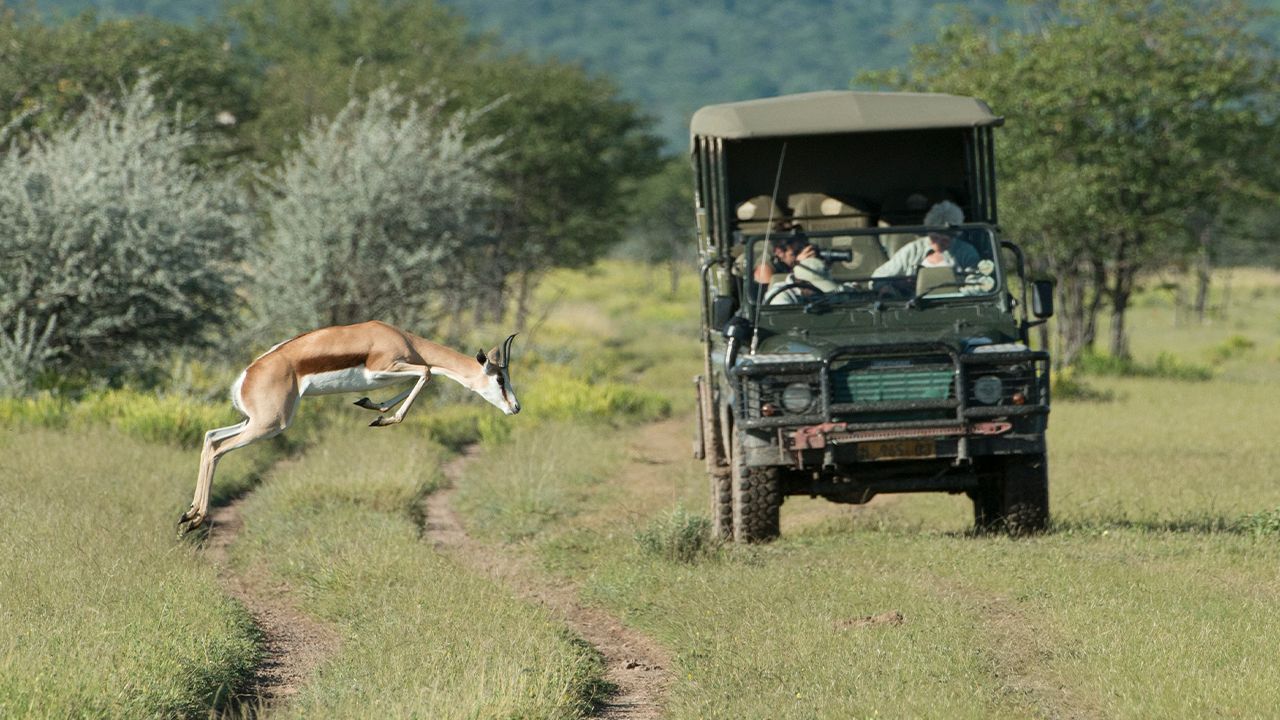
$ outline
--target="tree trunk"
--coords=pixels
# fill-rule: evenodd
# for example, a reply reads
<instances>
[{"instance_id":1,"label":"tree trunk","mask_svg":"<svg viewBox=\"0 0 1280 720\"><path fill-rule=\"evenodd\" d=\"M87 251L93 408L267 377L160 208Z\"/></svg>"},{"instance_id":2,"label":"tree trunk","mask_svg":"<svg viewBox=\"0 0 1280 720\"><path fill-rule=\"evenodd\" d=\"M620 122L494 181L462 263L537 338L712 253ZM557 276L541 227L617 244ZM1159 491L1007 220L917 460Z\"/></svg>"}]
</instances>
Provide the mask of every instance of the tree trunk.
<instances>
[{"instance_id":1,"label":"tree trunk","mask_svg":"<svg viewBox=\"0 0 1280 720\"><path fill-rule=\"evenodd\" d=\"M525 270L518 273L517 286L517 298L515 324L517 332L526 332L530 308L531 294L537 283L533 277L533 271Z\"/></svg>"},{"instance_id":2,"label":"tree trunk","mask_svg":"<svg viewBox=\"0 0 1280 720\"><path fill-rule=\"evenodd\" d=\"M1126 359L1130 357L1127 334L1125 323L1127 307L1132 294L1136 269L1125 263L1116 268L1114 283L1111 289L1111 324L1110 353L1113 357Z\"/></svg>"},{"instance_id":3,"label":"tree trunk","mask_svg":"<svg viewBox=\"0 0 1280 720\"><path fill-rule=\"evenodd\" d=\"M1065 264L1054 274L1058 277L1057 290L1059 351L1056 361L1060 367L1074 364L1083 350L1086 325L1085 280L1075 264Z\"/></svg>"},{"instance_id":4,"label":"tree trunk","mask_svg":"<svg viewBox=\"0 0 1280 720\"><path fill-rule=\"evenodd\" d=\"M1194 306L1194 311L1198 322L1203 323L1205 318L1212 267L1212 263L1210 250L1212 239L1212 226L1207 224L1199 231L1199 249L1196 266L1197 285Z\"/></svg>"}]
</instances>

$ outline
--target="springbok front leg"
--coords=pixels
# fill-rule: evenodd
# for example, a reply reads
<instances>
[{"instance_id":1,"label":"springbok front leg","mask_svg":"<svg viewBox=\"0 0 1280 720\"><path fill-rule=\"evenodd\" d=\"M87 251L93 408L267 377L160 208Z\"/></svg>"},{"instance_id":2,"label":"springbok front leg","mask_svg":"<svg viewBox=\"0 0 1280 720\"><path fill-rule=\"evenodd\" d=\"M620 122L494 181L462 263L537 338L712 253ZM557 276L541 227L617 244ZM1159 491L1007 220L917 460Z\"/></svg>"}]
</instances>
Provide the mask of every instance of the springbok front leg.
<instances>
[{"instance_id":1,"label":"springbok front leg","mask_svg":"<svg viewBox=\"0 0 1280 720\"><path fill-rule=\"evenodd\" d=\"M381 413L386 413L410 395L413 390L412 386L403 392L392 398L382 403L378 404L373 403L368 397L364 397L354 403L356 406Z\"/></svg>"},{"instance_id":2,"label":"springbok front leg","mask_svg":"<svg viewBox=\"0 0 1280 720\"><path fill-rule=\"evenodd\" d=\"M418 379L414 386L408 391L408 395L394 415L389 418L380 416L369 425L373 427L380 427L400 423L420 392L430 379L430 368L422 365L417 365L401 362L397 362L387 370L396 374L409 375L416 375Z\"/></svg>"}]
</instances>

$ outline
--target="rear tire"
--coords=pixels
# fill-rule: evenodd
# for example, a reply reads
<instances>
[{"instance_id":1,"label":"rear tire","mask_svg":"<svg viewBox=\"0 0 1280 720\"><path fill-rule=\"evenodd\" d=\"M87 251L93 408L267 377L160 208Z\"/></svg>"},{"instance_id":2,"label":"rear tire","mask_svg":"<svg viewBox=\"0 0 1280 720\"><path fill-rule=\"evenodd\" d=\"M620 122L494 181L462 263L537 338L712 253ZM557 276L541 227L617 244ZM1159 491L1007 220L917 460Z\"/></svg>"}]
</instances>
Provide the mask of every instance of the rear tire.
<instances>
[{"instance_id":1,"label":"rear tire","mask_svg":"<svg viewBox=\"0 0 1280 720\"><path fill-rule=\"evenodd\" d=\"M729 473L714 472L709 474L710 482L710 515L713 538L724 541L733 540L733 524L732 479Z\"/></svg>"},{"instance_id":2,"label":"rear tire","mask_svg":"<svg viewBox=\"0 0 1280 720\"><path fill-rule=\"evenodd\" d=\"M744 465L739 446L735 446L733 455L730 460L732 468L732 523L734 541L741 543L766 542L777 538L780 532L780 509L783 497L781 490L781 470L775 467L748 468Z\"/></svg>"},{"instance_id":3,"label":"rear tire","mask_svg":"<svg viewBox=\"0 0 1280 720\"><path fill-rule=\"evenodd\" d=\"M732 480L728 454L729 448L724 445L720 409L711 404L709 397L702 397L705 409L702 415L706 472L709 478L710 500L709 508L713 539L726 541L732 540L733 534L732 505Z\"/></svg>"},{"instance_id":4,"label":"rear tire","mask_svg":"<svg viewBox=\"0 0 1280 720\"><path fill-rule=\"evenodd\" d=\"M1006 532L1012 535L1038 534L1047 528L1049 519L1049 505L1047 463L1044 454L991 457L979 466L979 488L970 495L974 505L975 529L980 532Z\"/></svg>"}]
</instances>

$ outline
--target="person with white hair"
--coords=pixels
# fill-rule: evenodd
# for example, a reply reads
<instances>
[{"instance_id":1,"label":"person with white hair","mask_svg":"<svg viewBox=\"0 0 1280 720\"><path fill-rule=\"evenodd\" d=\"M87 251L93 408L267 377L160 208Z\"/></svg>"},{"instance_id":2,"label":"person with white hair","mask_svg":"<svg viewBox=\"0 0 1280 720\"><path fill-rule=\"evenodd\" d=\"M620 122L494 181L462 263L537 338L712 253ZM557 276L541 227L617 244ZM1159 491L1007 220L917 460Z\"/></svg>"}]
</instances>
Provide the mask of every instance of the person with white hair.
<instances>
[{"instance_id":1,"label":"person with white hair","mask_svg":"<svg viewBox=\"0 0 1280 720\"><path fill-rule=\"evenodd\" d=\"M889 260L874 270L872 274L873 278L900 278L914 276L920 267L935 266L950 266L958 271L975 267L980 259L976 250L964 241L955 239L956 231L948 226L958 226L964 222L964 211L952 201L944 200L931 207L925 215L923 224L932 228L926 235L918 238L899 249Z\"/></svg>"}]
</instances>

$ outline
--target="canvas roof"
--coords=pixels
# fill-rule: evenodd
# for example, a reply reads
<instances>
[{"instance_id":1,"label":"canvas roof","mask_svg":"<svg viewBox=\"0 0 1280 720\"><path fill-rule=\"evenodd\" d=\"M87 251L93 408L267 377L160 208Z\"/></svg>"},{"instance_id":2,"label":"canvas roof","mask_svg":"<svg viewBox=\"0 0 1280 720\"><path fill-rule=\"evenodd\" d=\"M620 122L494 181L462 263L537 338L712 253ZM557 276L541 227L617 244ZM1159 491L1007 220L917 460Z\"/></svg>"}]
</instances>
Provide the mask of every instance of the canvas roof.
<instances>
[{"instance_id":1,"label":"canvas roof","mask_svg":"<svg viewBox=\"0 0 1280 720\"><path fill-rule=\"evenodd\" d=\"M1003 118L993 114L985 102L974 98L944 94L837 91L822 91L706 106L693 115L690 128L692 135L737 139L802 135L986 126L1002 124Z\"/></svg>"}]
</instances>

